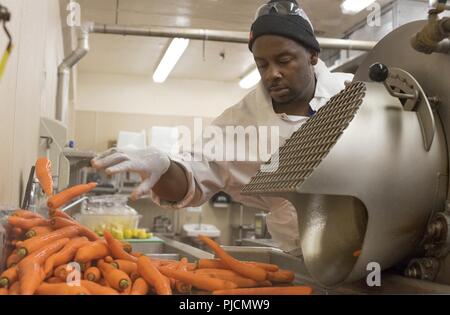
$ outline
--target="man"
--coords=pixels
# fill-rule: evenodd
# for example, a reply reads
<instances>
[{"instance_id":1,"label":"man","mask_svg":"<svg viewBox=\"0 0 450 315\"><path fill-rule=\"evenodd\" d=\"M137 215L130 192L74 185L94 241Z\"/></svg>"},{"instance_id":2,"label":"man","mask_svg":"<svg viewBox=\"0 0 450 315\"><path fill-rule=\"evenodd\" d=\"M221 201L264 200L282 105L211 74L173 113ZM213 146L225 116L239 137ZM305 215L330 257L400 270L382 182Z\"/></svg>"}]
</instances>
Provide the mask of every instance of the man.
<instances>
[{"instance_id":1,"label":"man","mask_svg":"<svg viewBox=\"0 0 450 315\"><path fill-rule=\"evenodd\" d=\"M306 14L299 7L295 0L283 1L272 0L258 10L256 19L252 26L249 44L262 79L258 86L236 105L228 109L211 124L224 130L229 126L278 126L280 146L310 117L332 97L345 87L344 82L353 80L351 74L332 74L318 57L320 48L314 34L313 28ZM108 174L127 171L139 172L143 181L133 194L133 198L138 198L149 193L153 201L160 205L173 208L181 208L200 205L207 201L217 192L223 191L231 195L233 199L246 205L268 210L267 224L269 232L285 251L295 255L301 255L296 210L288 201L280 198L241 195L240 191L257 172L264 161L215 160L207 154L200 162L184 158L172 159L155 148L150 148L144 152L126 154L116 149L109 150L93 160L92 165L98 169L105 169ZM246 152L250 156L254 156L256 152ZM198 153L194 151L190 155Z\"/></svg>"}]
</instances>

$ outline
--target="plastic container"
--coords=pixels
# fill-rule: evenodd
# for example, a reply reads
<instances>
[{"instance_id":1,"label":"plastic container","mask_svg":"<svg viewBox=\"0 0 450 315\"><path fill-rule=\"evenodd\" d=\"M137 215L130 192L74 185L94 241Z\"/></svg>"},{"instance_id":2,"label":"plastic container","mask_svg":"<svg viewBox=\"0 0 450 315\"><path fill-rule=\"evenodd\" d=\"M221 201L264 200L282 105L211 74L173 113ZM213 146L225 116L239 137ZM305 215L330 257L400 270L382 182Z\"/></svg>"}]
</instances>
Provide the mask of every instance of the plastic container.
<instances>
[{"instance_id":1,"label":"plastic container","mask_svg":"<svg viewBox=\"0 0 450 315\"><path fill-rule=\"evenodd\" d=\"M110 231L114 234L120 235L124 233L125 230L133 230L138 228L139 222L141 217L136 210L127 205L128 197L123 195L107 195L105 196L97 196L91 197L84 201L81 208L81 213L77 218L80 223L91 229L98 234L102 235L104 230Z\"/></svg>"}]
</instances>

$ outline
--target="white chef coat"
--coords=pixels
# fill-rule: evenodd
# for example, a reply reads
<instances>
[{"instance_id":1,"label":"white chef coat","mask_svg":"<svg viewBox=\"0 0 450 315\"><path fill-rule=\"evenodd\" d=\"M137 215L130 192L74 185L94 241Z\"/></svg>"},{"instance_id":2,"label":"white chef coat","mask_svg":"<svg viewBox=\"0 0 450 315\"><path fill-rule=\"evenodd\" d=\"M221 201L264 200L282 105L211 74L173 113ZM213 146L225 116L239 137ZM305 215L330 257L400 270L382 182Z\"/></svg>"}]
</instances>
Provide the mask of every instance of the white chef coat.
<instances>
[{"instance_id":1,"label":"white chef coat","mask_svg":"<svg viewBox=\"0 0 450 315\"><path fill-rule=\"evenodd\" d=\"M267 227L274 240L280 244L281 249L295 255L301 254L296 210L290 202L281 198L257 196L245 196L240 194L241 189L246 185L257 172L264 161L258 160L253 162L232 160L224 161L218 161L206 155L202 161L187 161L186 157L172 158L184 168L188 179L188 192L183 200L177 203L169 203L162 200L153 192L149 195L153 201L160 206L175 209L201 205L219 191L223 191L230 195L234 200L248 206L259 208L269 211L267 218ZM246 96L237 104L228 109L221 115L213 121L212 125L222 128L226 126L279 126L279 145L282 146L287 139L307 121L308 117L292 116L274 113L271 97L260 82L257 87ZM309 104L314 111L319 110L333 96L345 88L344 82L353 80L353 74L337 73L331 73L326 66L323 61L319 60L318 64L314 66L317 83L314 97ZM256 152L249 152L247 147L247 154L258 156ZM188 153L192 156L195 149Z\"/></svg>"}]
</instances>

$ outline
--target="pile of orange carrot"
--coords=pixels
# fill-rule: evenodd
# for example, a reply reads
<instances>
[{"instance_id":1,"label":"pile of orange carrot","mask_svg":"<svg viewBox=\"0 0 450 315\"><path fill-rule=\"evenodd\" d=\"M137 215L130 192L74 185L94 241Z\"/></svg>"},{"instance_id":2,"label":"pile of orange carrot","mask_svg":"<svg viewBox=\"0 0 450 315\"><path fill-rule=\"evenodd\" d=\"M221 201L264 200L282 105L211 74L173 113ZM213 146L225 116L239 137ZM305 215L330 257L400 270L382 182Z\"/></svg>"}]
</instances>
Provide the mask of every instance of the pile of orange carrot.
<instances>
[{"instance_id":1,"label":"pile of orange carrot","mask_svg":"<svg viewBox=\"0 0 450 315\"><path fill-rule=\"evenodd\" d=\"M293 272L280 269L277 265L237 260L222 249L216 242L203 235L198 238L215 252L217 259L201 259L195 263L189 263L186 257L179 260L155 260L133 250L131 245L116 239L107 231L104 232L104 238L100 239L95 233L79 223L58 208L78 196L88 192L94 188L96 184L78 185L53 196L48 160L40 159L35 165L42 186L49 197L48 204L49 209L48 218L26 210L17 210L8 219L13 239L10 244L12 252L7 259L7 269L0 273L0 295L140 295L155 294L160 295L189 294L194 290L210 294L243 295L307 295L312 293L312 289L305 286L292 286L295 276Z\"/></svg>"},{"instance_id":2,"label":"pile of orange carrot","mask_svg":"<svg viewBox=\"0 0 450 315\"><path fill-rule=\"evenodd\" d=\"M194 263L189 263L185 257L179 261L171 260L154 260L140 253L131 252L131 245L115 239L109 232L105 230L104 239L100 239L91 231L56 208L49 219L28 211L18 210L9 219L10 226L17 230L13 253L7 258L7 269L0 274L0 294L21 295L80 295L84 294L101 295L140 295L155 294L160 295L189 294L194 290L207 293L233 295L237 294L242 295L311 294L312 290L308 287L298 286L290 286L294 279L294 272L279 269L276 265L263 263L239 261L229 255L217 243L202 235L200 239L216 253L219 259L201 259ZM70 269L74 262L78 268ZM78 277L80 281L73 286Z\"/></svg>"}]
</instances>

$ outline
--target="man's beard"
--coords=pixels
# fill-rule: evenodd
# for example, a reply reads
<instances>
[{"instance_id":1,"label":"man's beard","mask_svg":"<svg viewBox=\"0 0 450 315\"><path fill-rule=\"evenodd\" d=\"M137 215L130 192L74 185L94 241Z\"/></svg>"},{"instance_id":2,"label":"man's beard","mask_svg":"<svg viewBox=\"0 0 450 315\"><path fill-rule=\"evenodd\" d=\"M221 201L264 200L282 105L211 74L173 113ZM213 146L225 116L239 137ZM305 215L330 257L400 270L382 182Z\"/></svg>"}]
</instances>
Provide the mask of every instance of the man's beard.
<instances>
[{"instance_id":1,"label":"man's beard","mask_svg":"<svg viewBox=\"0 0 450 315\"><path fill-rule=\"evenodd\" d=\"M297 101L303 97L303 93L298 93L295 97L292 97L288 100L283 102L278 102L272 98L272 101L273 105L278 106L286 106Z\"/></svg>"},{"instance_id":2,"label":"man's beard","mask_svg":"<svg viewBox=\"0 0 450 315\"><path fill-rule=\"evenodd\" d=\"M295 96L284 102L279 102L275 101L272 97L272 104L275 106L281 106L281 107L289 105L292 103L298 102L301 101L306 100L308 97L307 93L303 90L301 91L299 91ZM314 73L314 79L313 83L314 85L314 89L313 98L317 87L317 79Z\"/></svg>"}]
</instances>

